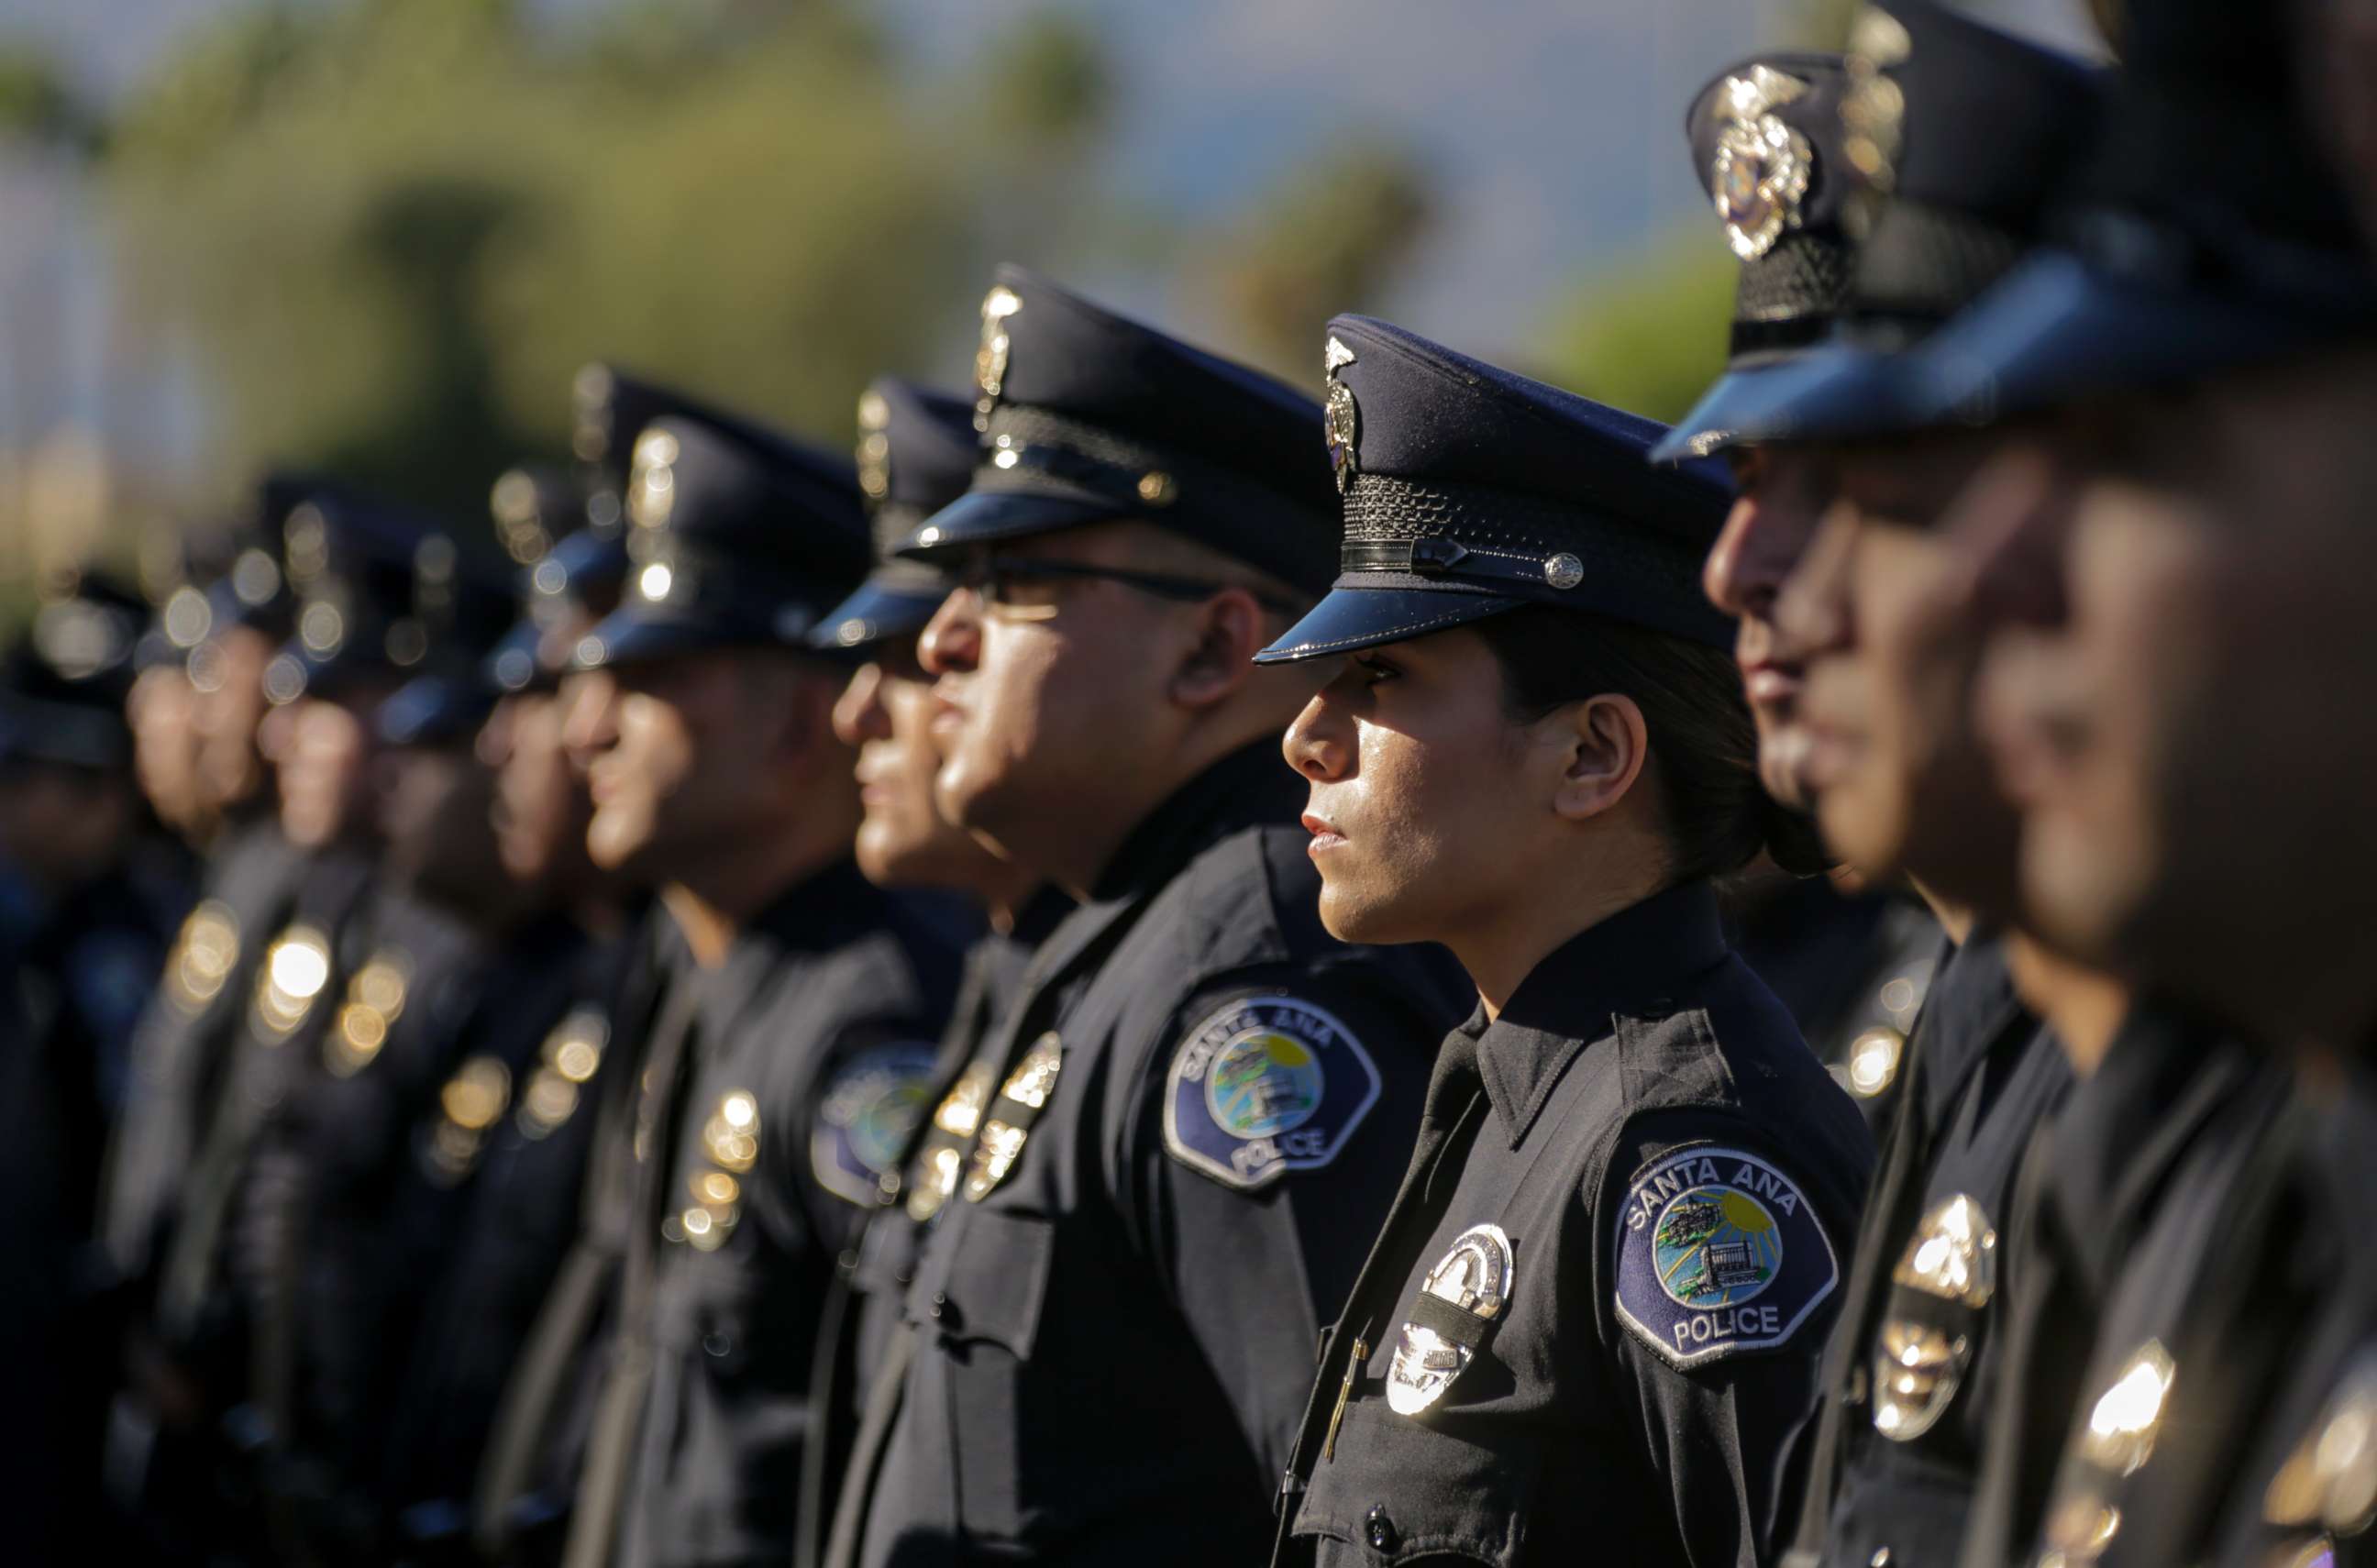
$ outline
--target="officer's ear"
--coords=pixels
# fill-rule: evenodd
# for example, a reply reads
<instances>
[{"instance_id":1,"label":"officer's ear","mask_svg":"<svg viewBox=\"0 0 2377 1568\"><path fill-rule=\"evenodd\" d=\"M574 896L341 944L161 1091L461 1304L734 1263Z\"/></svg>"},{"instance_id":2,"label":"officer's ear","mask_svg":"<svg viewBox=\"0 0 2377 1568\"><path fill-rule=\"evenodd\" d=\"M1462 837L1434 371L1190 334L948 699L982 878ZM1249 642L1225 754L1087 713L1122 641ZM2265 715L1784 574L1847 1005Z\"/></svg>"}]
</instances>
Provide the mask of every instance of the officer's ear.
<instances>
[{"instance_id":1,"label":"officer's ear","mask_svg":"<svg viewBox=\"0 0 2377 1568\"><path fill-rule=\"evenodd\" d=\"M1564 767L1555 791L1554 813L1567 820L1581 821L1606 815L1628 796L1641 775L1648 757L1647 729L1641 709L1631 697L1607 693L1583 700L1562 710L1567 724Z\"/></svg>"},{"instance_id":2,"label":"officer's ear","mask_svg":"<svg viewBox=\"0 0 2377 1568\"><path fill-rule=\"evenodd\" d=\"M1187 646L1173 674L1169 691L1174 701L1185 709L1201 710L1218 706L1246 686L1256 671L1251 659L1269 642L1267 611L1249 589L1232 585L1220 590L1193 608Z\"/></svg>"}]
</instances>

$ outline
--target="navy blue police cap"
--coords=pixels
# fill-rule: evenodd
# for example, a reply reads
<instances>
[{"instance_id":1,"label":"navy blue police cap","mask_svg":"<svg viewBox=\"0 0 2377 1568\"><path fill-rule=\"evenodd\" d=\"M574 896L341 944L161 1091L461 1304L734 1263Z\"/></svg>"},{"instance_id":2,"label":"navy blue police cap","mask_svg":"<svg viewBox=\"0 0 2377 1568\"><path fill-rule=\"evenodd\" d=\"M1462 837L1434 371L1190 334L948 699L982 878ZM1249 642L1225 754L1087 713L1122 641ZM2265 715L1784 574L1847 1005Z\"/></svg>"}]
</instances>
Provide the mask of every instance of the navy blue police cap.
<instances>
[{"instance_id":1,"label":"navy blue police cap","mask_svg":"<svg viewBox=\"0 0 2377 1568\"><path fill-rule=\"evenodd\" d=\"M687 416L762 445L779 437L764 425L606 362L593 362L580 368L572 382L573 420L572 452L579 461L586 521L601 532L625 528L624 499L633 473L636 440L643 430L665 417Z\"/></svg>"},{"instance_id":2,"label":"navy blue police cap","mask_svg":"<svg viewBox=\"0 0 2377 1568\"><path fill-rule=\"evenodd\" d=\"M1114 521L1140 521L1170 529L1307 592L1320 592L1333 570L1334 504L1317 443L1321 411L1311 401L1272 379L1092 304L1022 269L1002 265L983 305L975 425L984 440L970 490L902 542L902 553L923 555Z\"/></svg>"},{"instance_id":3,"label":"navy blue police cap","mask_svg":"<svg viewBox=\"0 0 2377 1568\"><path fill-rule=\"evenodd\" d=\"M145 601L128 586L101 572L79 571L47 585L32 622L0 659L0 762L49 762L104 772L120 772L131 764L131 737L124 712L147 611Z\"/></svg>"},{"instance_id":4,"label":"navy blue police cap","mask_svg":"<svg viewBox=\"0 0 2377 1568\"><path fill-rule=\"evenodd\" d=\"M1414 638L1532 604L1587 613L1729 648L1734 628L1704 600L1699 569L1727 513L1731 490L1722 466L1707 461L1656 467L1644 461L1666 427L1483 363L1373 318L1341 315L1327 327L1328 443L1344 497L1341 574L1315 609L1256 658L1263 664L1324 657Z\"/></svg>"},{"instance_id":5,"label":"navy blue police cap","mask_svg":"<svg viewBox=\"0 0 2377 1568\"><path fill-rule=\"evenodd\" d=\"M567 667L578 630L589 616L598 620L616 608L630 562L623 525L597 526L585 520L585 489L577 480L553 470L523 465L499 477L490 495L490 510L499 537L520 566L514 583L520 616L484 659L481 673L484 686L498 696L552 688Z\"/></svg>"},{"instance_id":6,"label":"navy blue police cap","mask_svg":"<svg viewBox=\"0 0 2377 1568\"><path fill-rule=\"evenodd\" d=\"M572 668L613 667L719 648L768 647L806 650L809 630L858 584L869 564L867 524L854 472L848 461L738 420L731 426L681 413L663 418L638 435L625 502L630 567L620 605L576 644Z\"/></svg>"},{"instance_id":7,"label":"navy blue police cap","mask_svg":"<svg viewBox=\"0 0 2377 1568\"><path fill-rule=\"evenodd\" d=\"M183 535L178 583L161 595L153 628L143 640L140 664L184 660L196 678L206 679L214 640L234 628L251 628L277 645L292 634L296 605L277 548L287 516L314 491L331 487L332 482L318 473L281 468L265 473L243 514L224 528L195 530Z\"/></svg>"},{"instance_id":8,"label":"navy blue police cap","mask_svg":"<svg viewBox=\"0 0 2377 1568\"><path fill-rule=\"evenodd\" d=\"M933 515L965 494L971 484L979 446L972 401L886 376L874 381L859 400L857 465L860 485L869 509L877 565L855 592L827 614L811 634L811 645L822 652L861 652L882 640L911 636L922 629L949 592L950 578L928 561L899 556L898 545Z\"/></svg>"},{"instance_id":9,"label":"navy blue police cap","mask_svg":"<svg viewBox=\"0 0 2377 1568\"><path fill-rule=\"evenodd\" d=\"M1907 352L2001 278L2039 237L2054 197L2097 132L2111 73L2101 67L2013 36L1930 0L1891 0L1866 8L1854 24L1841 114L1860 180L1854 210L1865 210L1851 294L1829 342L1768 378L1739 421L1745 441L1840 440L1903 433L1928 421L1931 411L1927 386Z\"/></svg>"},{"instance_id":10,"label":"navy blue police cap","mask_svg":"<svg viewBox=\"0 0 2377 1568\"><path fill-rule=\"evenodd\" d=\"M1839 110L1845 81L1841 55L1787 52L1747 59L1716 77L1696 96L1686 115L1686 131L1694 167L1714 204L1725 240L1740 263L1726 369L1653 453L1654 462L1710 455L1734 443L1740 409L1758 394L1761 377L1804 353L1828 331L1848 286L1854 250L1846 224L1851 181Z\"/></svg>"},{"instance_id":11,"label":"navy blue police cap","mask_svg":"<svg viewBox=\"0 0 2377 1568\"><path fill-rule=\"evenodd\" d=\"M2093 396L2178 383L2377 334L2377 277L2367 263L2330 150L2322 145L2289 28L2232 0L2136 0L2127 7L2121 64L2100 130L2051 226L2054 239L1929 341L1920 354L1931 412L1939 419L1976 424Z\"/></svg>"},{"instance_id":12,"label":"navy blue police cap","mask_svg":"<svg viewBox=\"0 0 2377 1568\"><path fill-rule=\"evenodd\" d=\"M511 599L493 556L431 518L330 481L306 490L282 521L282 571L295 597L294 633L265 669L266 697L280 704L307 694L336 698L361 677L410 678L433 668L475 661L501 634L511 619Z\"/></svg>"}]
</instances>

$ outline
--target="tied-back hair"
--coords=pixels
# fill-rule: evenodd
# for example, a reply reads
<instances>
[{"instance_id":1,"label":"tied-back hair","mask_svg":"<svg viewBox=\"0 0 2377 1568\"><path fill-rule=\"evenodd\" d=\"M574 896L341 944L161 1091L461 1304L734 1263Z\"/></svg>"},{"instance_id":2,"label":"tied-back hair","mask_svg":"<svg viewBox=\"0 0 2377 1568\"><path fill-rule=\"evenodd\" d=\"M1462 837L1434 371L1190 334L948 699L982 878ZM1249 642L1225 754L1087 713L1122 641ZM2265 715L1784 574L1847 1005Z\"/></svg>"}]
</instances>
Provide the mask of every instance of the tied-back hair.
<instances>
[{"instance_id":1,"label":"tied-back hair","mask_svg":"<svg viewBox=\"0 0 2377 1568\"><path fill-rule=\"evenodd\" d=\"M1532 604L1474 622L1499 664L1505 712L1516 724L1533 724L1563 706L1599 695L1628 696L1642 712L1668 850L1671 884L1740 871L1765 851L1785 869L1805 876L1824 870L1827 860L1811 821L1771 800L1758 777L1756 734L1731 657L1712 646L1603 617Z\"/></svg>"}]
</instances>

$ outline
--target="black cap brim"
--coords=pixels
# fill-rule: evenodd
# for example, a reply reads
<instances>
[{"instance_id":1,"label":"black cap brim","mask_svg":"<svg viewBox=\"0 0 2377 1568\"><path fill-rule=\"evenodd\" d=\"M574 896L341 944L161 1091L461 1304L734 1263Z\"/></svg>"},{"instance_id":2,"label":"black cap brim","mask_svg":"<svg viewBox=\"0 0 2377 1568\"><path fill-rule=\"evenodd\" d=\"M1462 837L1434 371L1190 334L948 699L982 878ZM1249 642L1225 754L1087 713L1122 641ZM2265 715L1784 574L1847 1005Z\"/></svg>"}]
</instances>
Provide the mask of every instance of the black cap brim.
<instances>
[{"instance_id":1,"label":"black cap brim","mask_svg":"<svg viewBox=\"0 0 2377 1568\"><path fill-rule=\"evenodd\" d=\"M1257 664L1277 664L1344 655L1359 650L1409 640L1520 607L1530 601L1487 592L1444 589L1365 588L1335 587L1278 640L1254 656Z\"/></svg>"},{"instance_id":2,"label":"black cap brim","mask_svg":"<svg viewBox=\"0 0 2377 1568\"><path fill-rule=\"evenodd\" d=\"M1929 424L1929 408L1905 355L1843 343L1826 344L1767 376L1761 397L1740 411L1739 440L1753 444L1851 440L1903 434Z\"/></svg>"},{"instance_id":3,"label":"black cap brim","mask_svg":"<svg viewBox=\"0 0 2377 1568\"><path fill-rule=\"evenodd\" d=\"M424 676L409 681L380 704L374 716L375 727L382 743L395 748L444 745L474 735L495 705L495 695L477 683L441 676Z\"/></svg>"},{"instance_id":4,"label":"black cap brim","mask_svg":"<svg viewBox=\"0 0 2377 1568\"><path fill-rule=\"evenodd\" d=\"M879 642L913 636L924 628L947 597L946 592L925 591L883 581L872 578L827 614L808 636L811 649L830 654L863 652Z\"/></svg>"},{"instance_id":5,"label":"black cap brim","mask_svg":"<svg viewBox=\"0 0 2377 1568\"><path fill-rule=\"evenodd\" d=\"M1910 360L1921 377L1920 394L1929 422L1978 425L2080 399L2192 380L2228 369L2270 361L2333 338L2340 329L2334 319L2239 304L2203 292L2111 276L2067 252L2047 251L2032 257L1932 338Z\"/></svg>"},{"instance_id":6,"label":"black cap brim","mask_svg":"<svg viewBox=\"0 0 2377 1568\"><path fill-rule=\"evenodd\" d=\"M968 493L927 519L895 548L898 555L928 558L943 551L1122 520L1136 515L1107 498L1045 491L976 491Z\"/></svg>"},{"instance_id":7,"label":"black cap brim","mask_svg":"<svg viewBox=\"0 0 2377 1568\"><path fill-rule=\"evenodd\" d=\"M1795 362L1796 355L1758 365L1730 367L1649 452L1648 461L1658 464L1714 456L1740 442L1741 421L1751 412L1763 404L1770 378L1780 369Z\"/></svg>"},{"instance_id":8,"label":"black cap brim","mask_svg":"<svg viewBox=\"0 0 2377 1568\"><path fill-rule=\"evenodd\" d=\"M806 637L811 624L803 614L795 624L798 605L784 605L775 625L750 616L705 615L699 617L652 613L642 602L631 601L580 637L571 652L568 669L578 672L616 668L712 651L734 649L773 649L807 654Z\"/></svg>"}]
</instances>

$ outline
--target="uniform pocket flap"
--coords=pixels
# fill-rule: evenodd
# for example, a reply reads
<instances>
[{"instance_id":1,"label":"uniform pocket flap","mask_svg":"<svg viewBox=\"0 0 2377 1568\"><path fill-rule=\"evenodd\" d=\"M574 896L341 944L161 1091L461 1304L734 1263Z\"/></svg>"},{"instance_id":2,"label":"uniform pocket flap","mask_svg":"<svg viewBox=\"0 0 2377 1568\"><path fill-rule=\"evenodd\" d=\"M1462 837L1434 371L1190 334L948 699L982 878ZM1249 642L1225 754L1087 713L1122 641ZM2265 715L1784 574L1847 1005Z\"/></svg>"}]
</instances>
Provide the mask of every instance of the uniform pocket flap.
<instances>
[{"instance_id":1,"label":"uniform pocket flap","mask_svg":"<svg viewBox=\"0 0 2377 1568\"><path fill-rule=\"evenodd\" d=\"M1048 1220L979 1207L962 1217L964 1229L954 1247L945 1284L926 1306L931 1326L951 1341L981 1340L998 1345L1019 1359L1030 1358L1053 1264L1055 1231Z\"/></svg>"}]
</instances>

